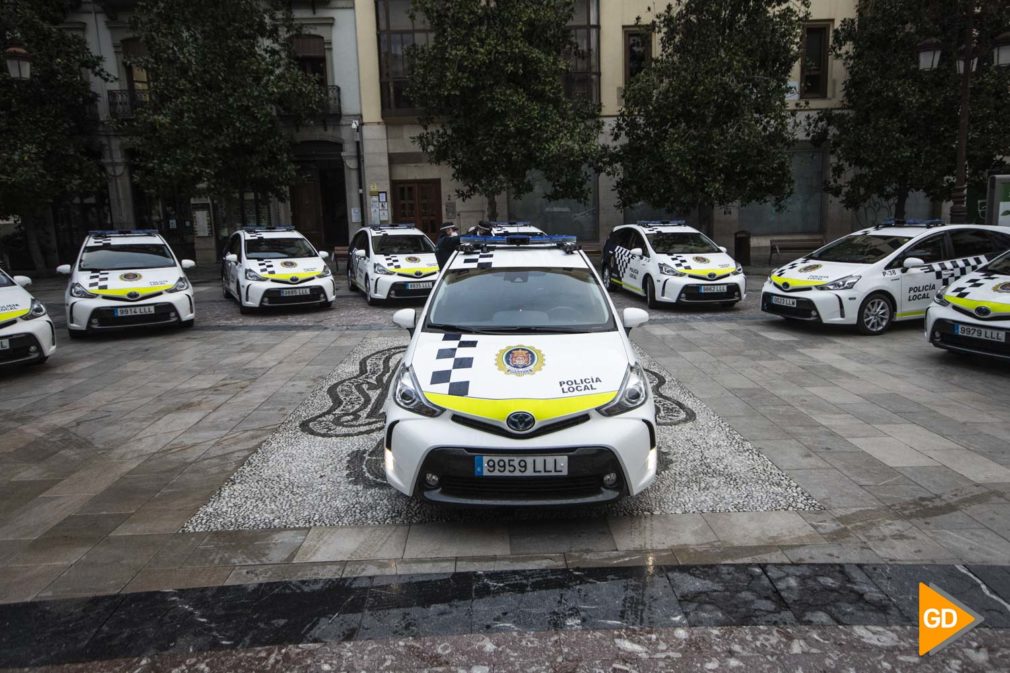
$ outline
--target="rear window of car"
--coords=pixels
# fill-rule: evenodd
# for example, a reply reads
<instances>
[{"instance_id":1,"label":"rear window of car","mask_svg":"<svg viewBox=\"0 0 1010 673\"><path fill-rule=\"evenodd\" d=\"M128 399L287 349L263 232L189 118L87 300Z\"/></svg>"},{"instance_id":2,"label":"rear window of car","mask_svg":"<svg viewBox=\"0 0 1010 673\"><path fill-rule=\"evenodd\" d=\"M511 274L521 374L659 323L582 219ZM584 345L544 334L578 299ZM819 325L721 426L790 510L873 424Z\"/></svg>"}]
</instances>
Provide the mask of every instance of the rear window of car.
<instances>
[{"instance_id":1,"label":"rear window of car","mask_svg":"<svg viewBox=\"0 0 1010 673\"><path fill-rule=\"evenodd\" d=\"M421 254L434 252L434 247L430 240L424 235L386 235L373 237L372 242L375 254L389 255L398 254Z\"/></svg>"},{"instance_id":2,"label":"rear window of car","mask_svg":"<svg viewBox=\"0 0 1010 673\"><path fill-rule=\"evenodd\" d=\"M168 246L163 244L128 244L126 245L98 246L86 247L81 257L79 268L82 271L123 270L134 269L162 268L175 266L176 262Z\"/></svg>"}]
</instances>

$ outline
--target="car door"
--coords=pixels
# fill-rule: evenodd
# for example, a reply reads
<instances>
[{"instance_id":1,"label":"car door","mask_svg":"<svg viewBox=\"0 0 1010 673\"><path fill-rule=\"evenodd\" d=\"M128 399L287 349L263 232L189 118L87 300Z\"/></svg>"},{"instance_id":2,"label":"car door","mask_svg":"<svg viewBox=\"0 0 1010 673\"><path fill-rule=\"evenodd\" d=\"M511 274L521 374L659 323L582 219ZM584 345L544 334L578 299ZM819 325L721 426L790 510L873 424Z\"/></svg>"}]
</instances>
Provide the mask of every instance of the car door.
<instances>
[{"instance_id":1,"label":"car door","mask_svg":"<svg viewBox=\"0 0 1010 673\"><path fill-rule=\"evenodd\" d=\"M351 252L352 276L358 286L364 289L366 286L366 277L368 269L368 263L370 256L370 242L366 232L360 232L355 238L355 242ZM365 257L359 257L356 252L362 249L365 253Z\"/></svg>"},{"instance_id":2,"label":"car door","mask_svg":"<svg viewBox=\"0 0 1010 673\"><path fill-rule=\"evenodd\" d=\"M629 250L629 262L627 268L627 276L626 285L632 289L644 294L645 290L644 279L648 272L651 259L648 246L643 236L640 232L632 230L628 240ZM653 282L658 282L654 277Z\"/></svg>"},{"instance_id":3,"label":"car door","mask_svg":"<svg viewBox=\"0 0 1010 673\"><path fill-rule=\"evenodd\" d=\"M225 257L234 254L237 260L233 262L223 258L223 275L226 283L230 289L234 290L236 286L239 275L239 270L241 263L242 254L241 245L241 238L238 233L234 233L229 240L225 253Z\"/></svg>"},{"instance_id":4,"label":"car door","mask_svg":"<svg viewBox=\"0 0 1010 673\"><path fill-rule=\"evenodd\" d=\"M946 284L945 277L950 277L954 272L945 268L943 263L950 258L947 233L940 232L924 237L908 245L895 261L901 270L901 292L896 317L901 318L913 317L923 315L930 304L937 290ZM923 265L907 269L903 267L904 259L917 258L923 261Z\"/></svg>"},{"instance_id":5,"label":"car door","mask_svg":"<svg viewBox=\"0 0 1010 673\"><path fill-rule=\"evenodd\" d=\"M957 229L949 232L953 257L949 265L953 275L945 281L945 285L955 281L959 278L973 272L995 257L1005 249L998 240L995 232L979 229Z\"/></svg>"}]
</instances>

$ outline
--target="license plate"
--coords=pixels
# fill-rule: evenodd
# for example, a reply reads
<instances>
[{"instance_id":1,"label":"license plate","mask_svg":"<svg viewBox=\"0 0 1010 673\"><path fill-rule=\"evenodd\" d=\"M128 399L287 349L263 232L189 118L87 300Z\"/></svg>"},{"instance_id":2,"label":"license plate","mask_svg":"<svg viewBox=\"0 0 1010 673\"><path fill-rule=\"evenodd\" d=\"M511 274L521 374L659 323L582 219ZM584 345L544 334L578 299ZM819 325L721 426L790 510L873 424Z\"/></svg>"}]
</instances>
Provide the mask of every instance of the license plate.
<instances>
[{"instance_id":1,"label":"license plate","mask_svg":"<svg viewBox=\"0 0 1010 673\"><path fill-rule=\"evenodd\" d=\"M795 308L797 305L797 299L789 297L784 297L773 295L771 298L771 303L777 305Z\"/></svg>"},{"instance_id":2,"label":"license plate","mask_svg":"<svg viewBox=\"0 0 1010 673\"><path fill-rule=\"evenodd\" d=\"M155 306L139 306L137 307L130 307L114 309L114 317L123 317L139 315L155 314Z\"/></svg>"},{"instance_id":3,"label":"license plate","mask_svg":"<svg viewBox=\"0 0 1010 673\"><path fill-rule=\"evenodd\" d=\"M407 283L405 287L409 290L413 290L430 289L433 287L433 282L419 282L415 283Z\"/></svg>"},{"instance_id":4,"label":"license plate","mask_svg":"<svg viewBox=\"0 0 1010 673\"><path fill-rule=\"evenodd\" d=\"M10 340L8 339L0 339L0 350L9 350L10 348Z\"/></svg>"},{"instance_id":5,"label":"license plate","mask_svg":"<svg viewBox=\"0 0 1010 673\"><path fill-rule=\"evenodd\" d=\"M996 342L1005 343L1006 339L1006 333L1002 331L961 324L954 325L954 331L957 335L969 337Z\"/></svg>"},{"instance_id":6,"label":"license plate","mask_svg":"<svg viewBox=\"0 0 1010 673\"><path fill-rule=\"evenodd\" d=\"M705 293L725 293L729 290L727 285L711 285L709 286L700 286L700 292L704 294Z\"/></svg>"},{"instance_id":7,"label":"license plate","mask_svg":"<svg viewBox=\"0 0 1010 673\"><path fill-rule=\"evenodd\" d=\"M281 296L298 296L307 295L311 294L311 288L295 288L291 289L281 289Z\"/></svg>"},{"instance_id":8,"label":"license plate","mask_svg":"<svg viewBox=\"0 0 1010 673\"><path fill-rule=\"evenodd\" d=\"M513 477L536 476L567 476L568 472L567 456L543 455L534 456L475 456L474 467L474 474L478 477Z\"/></svg>"}]
</instances>

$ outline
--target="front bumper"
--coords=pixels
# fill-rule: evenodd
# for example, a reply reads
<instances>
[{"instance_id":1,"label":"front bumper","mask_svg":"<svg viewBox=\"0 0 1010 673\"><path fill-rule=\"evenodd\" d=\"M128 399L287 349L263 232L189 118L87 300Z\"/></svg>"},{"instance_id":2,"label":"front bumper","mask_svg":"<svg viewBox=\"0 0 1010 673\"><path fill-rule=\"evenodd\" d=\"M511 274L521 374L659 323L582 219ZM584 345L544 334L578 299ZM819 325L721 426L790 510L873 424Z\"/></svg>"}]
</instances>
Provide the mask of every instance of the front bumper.
<instances>
[{"instance_id":1,"label":"front bumper","mask_svg":"<svg viewBox=\"0 0 1010 673\"><path fill-rule=\"evenodd\" d=\"M295 284L266 281L244 281L242 288L242 305L252 307L275 307L319 304L333 301L336 294L336 283L333 276L322 278L314 278ZM299 294L293 295L287 294L283 291L296 289L309 290L308 294Z\"/></svg>"},{"instance_id":2,"label":"front bumper","mask_svg":"<svg viewBox=\"0 0 1010 673\"><path fill-rule=\"evenodd\" d=\"M82 299L66 296L68 329L78 330L101 331L174 324L195 319L195 309L192 290L173 293L164 293L138 301L119 301L102 298ZM116 309L119 309L154 306L154 313L129 316L116 316Z\"/></svg>"},{"instance_id":3,"label":"front bumper","mask_svg":"<svg viewBox=\"0 0 1010 673\"><path fill-rule=\"evenodd\" d=\"M371 279L369 291L372 296L379 299L392 299L425 298L430 294L438 274L430 274L422 277L410 277L398 275L391 275L377 276ZM411 288L410 285L421 286Z\"/></svg>"},{"instance_id":4,"label":"front bumper","mask_svg":"<svg viewBox=\"0 0 1010 673\"><path fill-rule=\"evenodd\" d=\"M56 347L55 330L53 323L47 315L33 320L27 321L16 319L6 327L0 329L0 342L7 342L7 348L0 350L0 366L14 365L35 362L47 358L54 352Z\"/></svg>"},{"instance_id":5,"label":"front bumper","mask_svg":"<svg viewBox=\"0 0 1010 673\"><path fill-rule=\"evenodd\" d=\"M387 400L386 413L385 471L388 482L401 493L444 504L488 506L557 506L597 504L640 493L652 483L656 476L655 421L652 403L620 417L606 418L593 411L585 413L589 418L576 424L560 423L561 429L525 439L479 429L480 423L447 411L435 418L427 418L405 411ZM567 477L474 477L474 456L494 454L519 455L565 455L569 456ZM427 488L422 478L428 471L437 474L441 480L437 488ZM613 471L619 476L616 485L604 486L602 476Z\"/></svg>"},{"instance_id":6,"label":"front bumper","mask_svg":"<svg viewBox=\"0 0 1010 673\"><path fill-rule=\"evenodd\" d=\"M656 299L665 302L672 302L684 304L700 304L738 302L746 297L746 282L743 274L710 281L696 278L686 277L661 276L656 289ZM725 292L710 292L712 287L725 286Z\"/></svg>"},{"instance_id":7,"label":"front bumper","mask_svg":"<svg viewBox=\"0 0 1010 673\"><path fill-rule=\"evenodd\" d=\"M956 352L993 357L1010 360L1010 320L995 320L987 321L979 320L957 311L951 307L942 307L935 304L930 306L926 314L925 333L930 343L936 347ZM996 341L957 334L958 324L984 329L991 333L1002 334L1004 341Z\"/></svg>"},{"instance_id":8,"label":"front bumper","mask_svg":"<svg viewBox=\"0 0 1010 673\"><path fill-rule=\"evenodd\" d=\"M847 291L825 291L812 289L803 291L785 292L769 281L762 287L761 311L783 317L828 324L854 325L857 321L860 294ZM791 307L774 304L771 298L776 296L796 300L796 307Z\"/></svg>"}]
</instances>

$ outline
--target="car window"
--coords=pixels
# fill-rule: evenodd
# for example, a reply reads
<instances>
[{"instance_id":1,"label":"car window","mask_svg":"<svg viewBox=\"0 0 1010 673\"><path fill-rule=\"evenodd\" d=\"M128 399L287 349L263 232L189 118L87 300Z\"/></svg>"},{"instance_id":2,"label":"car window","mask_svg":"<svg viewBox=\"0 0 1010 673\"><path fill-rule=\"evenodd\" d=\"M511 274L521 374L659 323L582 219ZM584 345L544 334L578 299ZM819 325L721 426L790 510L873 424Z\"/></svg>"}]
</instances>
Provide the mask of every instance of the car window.
<instances>
[{"instance_id":1,"label":"car window","mask_svg":"<svg viewBox=\"0 0 1010 673\"><path fill-rule=\"evenodd\" d=\"M0 288L5 287L11 287L17 284L4 272L0 270Z\"/></svg>"},{"instance_id":2,"label":"car window","mask_svg":"<svg viewBox=\"0 0 1010 673\"><path fill-rule=\"evenodd\" d=\"M90 246L85 248L80 260L79 269L85 271L120 270L156 268L162 268L175 266L175 260L167 245L161 244L131 244L127 245L99 246Z\"/></svg>"},{"instance_id":3,"label":"car window","mask_svg":"<svg viewBox=\"0 0 1010 673\"><path fill-rule=\"evenodd\" d=\"M375 238L374 245L376 254L390 255L397 254L408 254L429 253L434 251L434 247L428 237L423 235L386 235Z\"/></svg>"},{"instance_id":4,"label":"car window","mask_svg":"<svg viewBox=\"0 0 1010 673\"><path fill-rule=\"evenodd\" d=\"M986 272L1010 276L1010 251L1001 255L984 267Z\"/></svg>"},{"instance_id":5,"label":"car window","mask_svg":"<svg viewBox=\"0 0 1010 673\"><path fill-rule=\"evenodd\" d=\"M628 248L627 241L628 243L628 236L631 231L630 229L619 229L612 232L611 238L615 247L621 247Z\"/></svg>"},{"instance_id":6,"label":"car window","mask_svg":"<svg viewBox=\"0 0 1010 673\"><path fill-rule=\"evenodd\" d=\"M656 254L681 254L714 253L721 252L720 248L713 242L702 234L695 232L663 232L647 235L648 240Z\"/></svg>"},{"instance_id":7,"label":"car window","mask_svg":"<svg viewBox=\"0 0 1010 673\"><path fill-rule=\"evenodd\" d=\"M853 234L837 240L807 256L808 259L831 262L869 264L881 261L907 243L911 237L872 233L874 234Z\"/></svg>"},{"instance_id":8,"label":"car window","mask_svg":"<svg viewBox=\"0 0 1010 673\"><path fill-rule=\"evenodd\" d=\"M239 257L241 253L241 239L237 234L232 236L229 243L228 252L230 254L234 254Z\"/></svg>"},{"instance_id":9,"label":"car window","mask_svg":"<svg viewBox=\"0 0 1010 673\"><path fill-rule=\"evenodd\" d=\"M258 239L246 239L246 257L255 260L314 257L316 253L307 240L300 238L262 238Z\"/></svg>"},{"instance_id":10,"label":"car window","mask_svg":"<svg viewBox=\"0 0 1010 673\"><path fill-rule=\"evenodd\" d=\"M944 253L944 234L937 234L918 241L912 244L904 251L903 256L905 259L912 257L921 259L924 263L928 264L943 261L946 257Z\"/></svg>"},{"instance_id":11,"label":"car window","mask_svg":"<svg viewBox=\"0 0 1010 673\"><path fill-rule=\"evenodd\" d=\"M594 332L615 330L616 326L603 290L588 269L561 269L495 268L483 270L451 270L439 285L433 298L426 325L426 329L471 332L531 333L536 332Z\"/></svg>"},{"instance_id":12,"label":"car window","mask_svg":"<svg viewBox=\"0 0 1010 673\"><path fill-rule=\"evenodd\" d=\"M988 231L972 229L970 230L957 230L950 233L955 258L988 255L996 250L996 244Z\"/></svg>"},{"instance_id":13,"label":"car window","mask_svg":"<svg viewBox=\"0 0 1010 673\"><path fill-rule=\"evenodd\" d=\"M354 236L352 240L351 247L350 245L351 250L363 248L363 241L365 234L362 232L360 232Z\"/></svg>"},{"instance_id":14,"label":"car window","mask_svg":"<svg viewBox=\"0 0 1010 673\"><path fill-rule=\"evenodd\" d=\"M993 247L992 249L994 253L1001 253L1010 250L1010 235L999 232L989 231L991 232L985 232L989 235L993 242Z\"/></svg>"},{"instance_id":15,"label":"car window","mask_svg":"<svg viewBox=\"0 0 1010 673\"><path fill-rule=\"evenodd\" d=\"M646 244L643 235L637 231L633 231L630 242L630 249L641 248L643 256L648 257L649 255L649 250Z\"/></svg>"}]
</instances>

